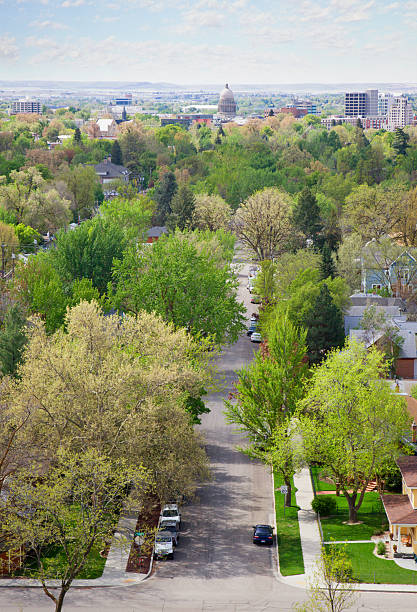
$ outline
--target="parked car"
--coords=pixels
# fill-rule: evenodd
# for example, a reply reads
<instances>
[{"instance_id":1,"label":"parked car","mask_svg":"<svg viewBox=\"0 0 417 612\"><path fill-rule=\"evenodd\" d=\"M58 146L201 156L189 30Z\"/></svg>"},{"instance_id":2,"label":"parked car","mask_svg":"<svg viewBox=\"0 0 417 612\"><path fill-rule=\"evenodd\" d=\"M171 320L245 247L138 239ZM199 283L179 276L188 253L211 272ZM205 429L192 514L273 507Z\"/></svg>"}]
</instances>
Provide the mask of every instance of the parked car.
<instances>
[{"instance_id":1,"label":"parked car","mask_svg":"<svg viewBox=\"0 0 417 612\"><path fill-rule=\"evenodd\" d=\"M155 538L154 557L157 558L166 557L172 559L174 558L174 549L173 538L171 532L167 531L160 531L156 534Z\"/></svg>"},{"instance_id":2,"label":"parked car","mask_svg":"<svg viewBox=\"0 0 417 612\"><path fill-rule=\"evenodd\" d=\"M253 342L260 343L262 340L261 334L258 332L254 331L251 335L250 338L251 342Z\"/></svg>"},{"instance_id":3,"label":"parked car","mask_svg":"<svg viewBox=\"0 0 417 612\"><path fill-rule=\"evenodd\" d=\"M179 504L173 503L169 504L166 504L163 508L160 515L160 522L161 528L165 522L169 522L173 521L177 523L179 529L181 522L181 516L178 505Z\"/></svg>"},{"instance_id":4,"label":"parked car","mask_svg":"<svg viewBox=\"0 0 417 612\"><path fill-rule=\"evenodd\" d=\"M254 531L253 532L253 544L260 544L273 545L273 528L269 525L260 524L253 527Z\"/></svg>"},{"instance_id":5,"label":"parked car","mask_svg":"<svg viewBox=\"0 0 417 612\"><path fill-rule=\"evenodd\" d=\"M257 295L252 295L251 299L251 303L258 304L262 303L261 302L261 297Z\"/></svg>"},{"instance_id":6,"label":"parked car","mask_svg":"<svg viewBox=\"0 0 417 612\"><path fill-rule=\"evenodd\" d=\"M251 323L247 331L247 336L251 336L256 330L257 329L257 325L254 321L253 323Z\"/></svg>"},{"instance_id":7,"label":"parked car","mask_svg":"<svg viewBox=\"0 0 417 612\"><path fill-rule=\"evenodd\" d=\"M259 314L257 313L252 313L250 320L252 322L257 322L259 319Z\"/></svg>"},{"instance_id":8,"label":"parked car","mask_svg":"<svg viewBox=\"0 0 417 612\"><path fill-rule=\"evenodd\" d=\"M166 521L164 522L162 527L161 528L160 533L171 533L172 539L173 537L173 542L174 546L177 546L178 544L179 539L180 535L176 521L172 521Z\"/></svg>"}]
</instances>

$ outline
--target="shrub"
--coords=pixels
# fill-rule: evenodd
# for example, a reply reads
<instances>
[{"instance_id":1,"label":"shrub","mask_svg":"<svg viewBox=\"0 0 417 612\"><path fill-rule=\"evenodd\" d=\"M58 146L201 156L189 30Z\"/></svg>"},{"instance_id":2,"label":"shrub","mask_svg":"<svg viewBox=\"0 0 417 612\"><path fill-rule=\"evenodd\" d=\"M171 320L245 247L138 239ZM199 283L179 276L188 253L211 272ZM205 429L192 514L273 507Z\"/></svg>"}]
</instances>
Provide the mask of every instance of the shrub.
<instances>
[{"instance_id":1,"label":"shrub","mask_svg":"<svg viewBox=\"0 0 417 612\"><path fill-rule=\"evenodd\" d=\"M383 541L379 541L377 545L377 554L383 556L381 555L385 555L385 544Z\"/></svg>"},{"instance_id":2,"label":"shrub","mask_svg":"<svg viewBox=\"0 0 417 612\"><path fill-rule=\"evenodd\" d=\"M323 516L328 516L335 513L337 508L337 504L336 500L332 497L328 495L321 495L314 498L311 503L313 510Z\"/></svg>"}]
</instances>

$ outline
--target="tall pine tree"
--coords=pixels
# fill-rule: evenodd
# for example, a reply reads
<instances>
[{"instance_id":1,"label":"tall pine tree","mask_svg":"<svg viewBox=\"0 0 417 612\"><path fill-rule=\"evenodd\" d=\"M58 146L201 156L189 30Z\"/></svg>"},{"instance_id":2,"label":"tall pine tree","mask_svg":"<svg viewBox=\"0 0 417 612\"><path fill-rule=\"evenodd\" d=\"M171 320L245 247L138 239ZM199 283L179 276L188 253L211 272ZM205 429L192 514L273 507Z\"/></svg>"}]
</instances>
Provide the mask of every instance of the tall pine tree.
<instances>
[{"instance_id":1,"label":"tall pine tree","mask_svg":"<svg viewBox=\"0 0 417 612\"><path fill-rule=\"evenodd\" d=\"M322 279L334 278L336 274L336 268L332 256L331 250L326 242L323 246L321 253L320 271Z\"/></svg>"},{"instance_id":2,"label":"tall pine tree","mask_svg":"<svg viewBox=\"0 0 417 612\"><path fill-rule=\"evenodd\" d=\"M329 351L334 348L342 348L345 339L343 315L341 311L334 303L326 283L323 283L311 309L307 312L303 322L304 326L307 330L307 336L306 340L308 349L308 356L310 364L315 364L320 363Z\"/></svg>"},{"instance_id":3,"label":"tall pine tree","mask_svg":"<svg viewBox=\"0 0 417 612\"><path fill-rule=\"evenodd\" d=\"M315 196L309 188L305 187L300 193L299 195L293 211L293 223L295 227L309 239L313 240L314 245L317 246L318 244L319 235L323 228L323 224L321 220L320 210Z\"/></svg>"},{"instance_id":4,"label":"tall pine tree","mask_svg":"<svg viewBox=\"0 0 417 612\"><path fill-rule=\"evenodd\" d=\"M117 165L122 165L123 161L121 148L119 143L118 140L114 140L112 144L111 151L111 162Z\"/></svg>"},{"instance_id":5,"label":"tall pine tree","mask_svg":"<svg viewBox=\"0 0 417 612\"><path fill-rule=\"evenodd\" d=\"M167 226L172 230L178 228L182 231L188 227L190 227L195 206L195 196L189 187L185 184L181 184L178 190L174 195L171 201L171 213L167 219Z\"/></svg>"},{"instance_id":6,"label":"tall pine tree","mask_svg":"<svg viewBox=\"0 0 417 612\"><path fill-rule=\"evenodd\" d=\"M172 212L171 203L173 197L177 190L177 184L175 176L172 172L166 172L155 187L154 198L157 204L157 209L154 218L155 225L165 225L167 219Z\"/></svg>"}]
</instances>

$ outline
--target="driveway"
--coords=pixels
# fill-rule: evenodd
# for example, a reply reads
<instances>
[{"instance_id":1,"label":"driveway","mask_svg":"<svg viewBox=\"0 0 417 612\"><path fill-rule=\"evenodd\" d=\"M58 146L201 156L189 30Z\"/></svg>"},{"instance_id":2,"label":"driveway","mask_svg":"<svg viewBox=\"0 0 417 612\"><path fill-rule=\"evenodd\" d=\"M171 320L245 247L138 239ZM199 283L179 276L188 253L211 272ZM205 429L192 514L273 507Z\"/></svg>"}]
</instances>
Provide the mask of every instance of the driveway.
<instances>
[{"instance_id":1,"label":"driveway","mask_svg":"<svg viewBox=\"0 0 417 612\"><path fill-rule=\"evenodd\" d=\"M292 610L293 604L306 598L304 591L280 582L274 574L275 560L275 549L256 547L251 543L251 526L258 522L272 522L273 507L270 474L264 466L249 459L235 448L238 443L244 444L243 438L234 432L234 427L225 423L223 399L233 387L236 371L250 360L256 348L245 335L234 345L223 352L218 361L219 374L224 380L224 390L209 396L207 400L211 410L210 414L204 415L201 427L205 437L213 475L212 481L198 489L198 501L183 508L183 531L174 561L157 562L155 574L141 585L126 587L72 589L65 598L64 610L163 612L280 612ZM0 611L34 612L54 609L40 589L4 590L0 588ZM355 610L383 612L396 609L406 612L417 609L417 596L404 594L376 594L362 594ZM255 308L250 303L250 297L246 289L248 265L241 272L240 295L251 313Z\"/></svg>"}]
</instances>

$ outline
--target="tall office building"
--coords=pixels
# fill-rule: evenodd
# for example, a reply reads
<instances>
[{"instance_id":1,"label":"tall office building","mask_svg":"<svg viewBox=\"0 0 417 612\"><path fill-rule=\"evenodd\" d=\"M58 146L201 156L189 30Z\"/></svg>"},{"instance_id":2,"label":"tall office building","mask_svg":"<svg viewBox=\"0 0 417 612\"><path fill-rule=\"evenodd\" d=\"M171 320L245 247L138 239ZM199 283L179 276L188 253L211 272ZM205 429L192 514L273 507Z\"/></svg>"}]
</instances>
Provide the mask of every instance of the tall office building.
<instances>
[{"instance_id":1,"label":"tall office building","mask_svg":"<svg viewBox=\"0 0 417 612\"><path fill-rule=\"evenodd\" d=\"M365 116L366 112L366 96L365 92L346 92L345 95L345 117L354 117Z\"/></svg>"},{"instance_id":2,"label":"tall office building","mask_svg":"<svg viewBox=\"0 0 417 612\"><path fill-rule=\"evenodd\" d=\"M367 90L364 92L345 92L345 117L363 117L369 115L377 115L378 111L378 90Z\"/></svg>"},{"instance_id":3,"label":"tall office building","mask_svg":"<svg viewBox=\"0 0 417 612\"><path fill-rule=\"evenodd\" d=\"M42 114L42 105L40 102L32 100L20 100L12 103L10 111L10 114L31 113Z\"/></svg>"}]
</instances>

